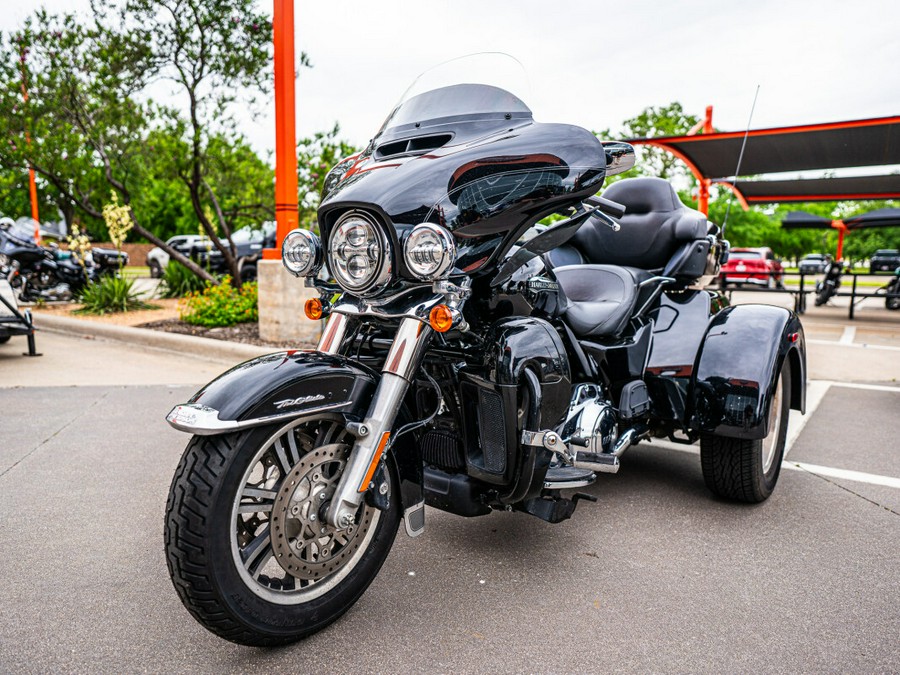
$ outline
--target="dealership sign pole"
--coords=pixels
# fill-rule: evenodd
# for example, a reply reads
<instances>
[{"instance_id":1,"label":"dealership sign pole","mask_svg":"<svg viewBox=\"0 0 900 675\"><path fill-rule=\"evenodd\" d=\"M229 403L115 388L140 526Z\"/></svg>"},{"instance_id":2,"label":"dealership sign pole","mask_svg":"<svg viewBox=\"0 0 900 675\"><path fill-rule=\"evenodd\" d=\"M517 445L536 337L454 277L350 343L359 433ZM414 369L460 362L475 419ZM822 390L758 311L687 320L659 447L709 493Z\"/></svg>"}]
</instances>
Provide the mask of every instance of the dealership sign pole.
<instances>
[{"instance_id":1,"label":"dealership sign pole","mask_svg":"<svg viewBox=\"0 0 900 675\"><path fill-rule=\"evenodd\" d=\"M298 193L295 114L294 10L292 0L274 0L273 26L276 141L275 208L277 227L277 237L276 248L263 251L266 259L280 259L280 246L286 234L298 226Z\"/></svg>"}]
</instances>

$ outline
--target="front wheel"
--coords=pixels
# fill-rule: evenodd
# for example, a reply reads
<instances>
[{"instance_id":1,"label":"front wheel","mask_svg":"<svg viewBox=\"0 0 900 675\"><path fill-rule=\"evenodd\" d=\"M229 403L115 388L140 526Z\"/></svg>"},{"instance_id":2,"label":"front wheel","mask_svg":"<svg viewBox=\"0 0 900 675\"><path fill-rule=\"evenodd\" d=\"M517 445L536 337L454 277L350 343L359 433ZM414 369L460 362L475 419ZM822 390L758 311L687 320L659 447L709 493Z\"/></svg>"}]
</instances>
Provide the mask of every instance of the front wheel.
<instances>
[{"instance_id":1,"label":"front wheel","mask_svg":"<svg viewBox=\"0 0 900 675\"><path fill-rule=\"evenodd\" d=\"M770 406L768 435L762 439L743 439L705 434L701 436L700 445L701 463L704 480L708 488L718 497L751 503L758 503L766 500L772 493L779 477L785 447L789 412L790 371L787 359L780 374Z\"/></svg>"},{"instance_id":2,"label":"front wheel","mask_svg":"<svg viewBox=\"0 0 900 675\"><path fill-rule=\"evenodd\" d=\"M166 510L165 537L169 573L184 605L203 626L219 636L239 644L269 646L292 642L326 627L349 609L368 587L383 564L393 542L400 519L399 492L393 466L386 458L380 492L387 495L388 505L384 511L363 502L352 526L339 532L322 520L346 463L353 441L338 415L298 419L281 428L262 427L241 433L193 438L186 448L172 484Z\"/></svg>"}]
</instances>

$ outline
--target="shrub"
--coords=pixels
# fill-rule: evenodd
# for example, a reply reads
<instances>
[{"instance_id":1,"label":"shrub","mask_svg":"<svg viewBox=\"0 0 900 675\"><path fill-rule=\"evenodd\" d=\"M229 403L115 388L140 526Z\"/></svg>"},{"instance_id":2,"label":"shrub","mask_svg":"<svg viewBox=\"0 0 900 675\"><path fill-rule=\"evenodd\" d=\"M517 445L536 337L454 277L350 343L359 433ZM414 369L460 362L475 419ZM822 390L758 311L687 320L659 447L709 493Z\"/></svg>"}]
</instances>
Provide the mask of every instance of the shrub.
<instances>
[{"instance_id":1,"label":"shrub","mask_svg":"<svg viewBox=\"0 0 900 675\"><path fill-rule=\"evenodd\" d=\"M257 282L244 283L240 290L230 284L231 278L226 275L219 286L207 284L203 291L190 293L184 296L179 306L181 319L188 323L208 327L222 327L244 322L258 321Z\"/></svg>"},{"instance_id":2,"label":"shrub","mask_svg":"<svg viewBox=\"0 0 900 675\"><path fill-rule=\"evenodd\" d=\"M156 309L157 307L139 299L137 293L133 288L134 284L133 280L114 276L103 275L98 281L87 284L82 291L79 299L83 306L75 313L101 315L109 313L124 312L145 309Z\"/></svg>"},{"instance_id":3,"label":"shrub","mask_svg":"<svg viewBox=\"0 0 900 675\"><path fill-rule=\"evenodd\" d=\"M165 269L159 285L159 295L163 298L181 298L192 292L200 292L204 290L206 282L177 261L170 261Z\"/></svg>"}]
</instances>

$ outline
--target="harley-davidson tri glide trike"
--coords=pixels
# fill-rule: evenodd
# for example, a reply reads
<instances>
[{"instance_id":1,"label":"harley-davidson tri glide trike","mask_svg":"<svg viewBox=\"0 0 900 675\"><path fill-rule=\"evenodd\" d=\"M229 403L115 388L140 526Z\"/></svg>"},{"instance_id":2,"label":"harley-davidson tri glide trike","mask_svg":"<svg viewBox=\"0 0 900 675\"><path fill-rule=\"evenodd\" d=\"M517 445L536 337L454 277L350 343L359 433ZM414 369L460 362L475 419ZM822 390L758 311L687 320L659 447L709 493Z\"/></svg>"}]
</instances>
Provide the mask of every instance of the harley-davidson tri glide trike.
<instances>
[{"instance_id":1,"label":"harley-davidson tri glide trike","mask_svg":"<svg viewBox=\"0 0 900 675\"><path fill-rule=\"evenodd\" d=\"M625 143L602 141L577 126L536 122L520 95L487 82L484 70L456 82L420 80L397 105L365 150L332 168L317 215L321 235L296 229L283 240L284 267L320 292L305 304L309 318L328 318L316 349L282 351L241 363L214 380L167 416L171 426L192 434L171 486L165 522L167 560L174 586L191 614L210 631L238 643L275 646L316 632L346 612L370 584L387 556L401 521L411 537L424 532L427 506L467 517L512 511L557 523L572 517L584 487L619 471L625 451L647 438L699 443L703 478L714 495L731 500L761 503L776 487L785 444L789 409L804 410L806 367L804 331L792 311L767 305L729 306L719 293L702 287L715 278L728 248L716 225L682 203L669 183L652 177L620 180L596 197L606 178L633 165L634 150ZM534 227L555 213L565 218Z\"/></svg>"}]
</instances>

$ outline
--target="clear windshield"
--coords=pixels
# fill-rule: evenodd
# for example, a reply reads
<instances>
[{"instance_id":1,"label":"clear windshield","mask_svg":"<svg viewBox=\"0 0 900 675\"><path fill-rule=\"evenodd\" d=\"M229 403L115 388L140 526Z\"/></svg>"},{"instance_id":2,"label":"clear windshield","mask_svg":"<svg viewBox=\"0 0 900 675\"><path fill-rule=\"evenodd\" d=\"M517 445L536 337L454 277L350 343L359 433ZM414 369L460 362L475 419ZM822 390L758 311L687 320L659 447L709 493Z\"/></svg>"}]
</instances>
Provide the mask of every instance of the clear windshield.
<instances>
[{"instance_id":1,"label":"clear windshield","mask_svg":"<svg viewBox=\"0 0 900 675\"><path fill-rule=\"evenodd\" d=\"M509 119L531 117L531 111L524 101L530 97L530 88L527 76L521 63L509 55L497 52L474 54L447 61L421 74L409 87L382 126L375 139L389 131L424 127L449 118L458 119L462 116L471 119L495 115Z\"/></svg>"}]
</instances>

